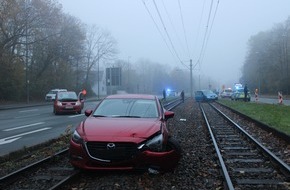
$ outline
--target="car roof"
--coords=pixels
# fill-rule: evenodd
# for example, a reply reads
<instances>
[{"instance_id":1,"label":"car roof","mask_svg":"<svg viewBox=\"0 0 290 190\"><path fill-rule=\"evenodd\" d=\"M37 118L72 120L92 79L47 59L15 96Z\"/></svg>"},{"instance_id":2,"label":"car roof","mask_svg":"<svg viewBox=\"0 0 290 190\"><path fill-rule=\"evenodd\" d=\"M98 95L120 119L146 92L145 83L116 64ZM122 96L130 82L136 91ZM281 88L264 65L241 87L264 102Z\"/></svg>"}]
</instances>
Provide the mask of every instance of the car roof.
<instances>
[{"instance_id":1,"label":"car roof","mask_svg":"<svg viewBox=\"0 0 290 190\"><path fill-rule=\"evenodd\" d=\"M155 100L156 98L156 96L155 95L143 94L113 94L115 95L110 95L105 98L108 99L119 99L117 98L126 99L148 99Z\"/></svg>"},{"instance_id":2,"label":"car roof","mask_svg":"<svg viewBox=\"0 0 290 190\"><path fill-rule=\"evenodd\" d=\"M77 92L71 91L60 91L57 93L75 93Z\"/></svg>"},{"instance_id":3,"label":"car roof","mask_svg":"<svg viewBox=\"0 0 290 190\"><path fill-rule=\"evenodd\" d=\"M50 91L67 91L67 89L53 89Z\"/></svg>"}]
</instances>

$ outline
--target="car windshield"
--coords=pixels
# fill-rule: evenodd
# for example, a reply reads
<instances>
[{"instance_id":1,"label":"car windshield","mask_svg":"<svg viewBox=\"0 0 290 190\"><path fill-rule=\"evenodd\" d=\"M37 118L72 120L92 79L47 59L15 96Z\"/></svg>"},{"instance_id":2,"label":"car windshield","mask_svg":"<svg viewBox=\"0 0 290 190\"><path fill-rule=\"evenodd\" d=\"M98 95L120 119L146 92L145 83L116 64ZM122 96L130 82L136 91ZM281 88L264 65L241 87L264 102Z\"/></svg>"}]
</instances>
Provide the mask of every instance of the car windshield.
<instances>
[{"instance_id":1,"label":"car windshield","mask_svg":"<svg viewBox=\"0 0 290 190\"><path fill-rule=\"evenodd\" d=\"M102 116L102 117L106 116L107 117L129 117L152 118L156 118L158 117L158 113L157 106L155 100L139 99L104 99L95 111L93 115L96 117Z\"/></svg>"},{"instance_id":2,"label":"car windshield","mask_svg":"<svg viewBox=\"0 0 290 190\"><path fill-rule=\"evenodd\" d=\"M195 94L197 96L202 96L202 91L196 91Z\"/></svg>"},{"instance_id":3,"label":"car windshield","mask_svg":"<svg viewBox=\"0 0 290 190\"><path fill-rule=\"evenodd\" d=\"M212 94L214 93L210 90L203 90L203 93L206 94Z\"/></svg>"},{"instance_id":4,"label":"car windshield","mask_svg":"<svg viewBox=\"0 0 290 190\"><path fill-rule=\"evenodd\" d=\"M231 89L228 89L224 90L224 92L231 93L233 91Z\"/></svg>"},{"instance_id":5,"label":"car windshield","mask_svg":"<svg viewBox=\"0 0 290 190\"><path fill-rule=\"evenodd\" d=\"M77 101L78 99L78 98L75 92L58 92L58 100L61 101Z\"/></svg>"},{"instance_id":6,"label":"car windshield","mask_svg":"<svg viewBox=\"0 0 290 190\"><path fill-rule=\"evenodd\" d=\"M240 88L236 90L238 91L236 92L244 92L244 88Z\"/></svg>"}]
</instances>

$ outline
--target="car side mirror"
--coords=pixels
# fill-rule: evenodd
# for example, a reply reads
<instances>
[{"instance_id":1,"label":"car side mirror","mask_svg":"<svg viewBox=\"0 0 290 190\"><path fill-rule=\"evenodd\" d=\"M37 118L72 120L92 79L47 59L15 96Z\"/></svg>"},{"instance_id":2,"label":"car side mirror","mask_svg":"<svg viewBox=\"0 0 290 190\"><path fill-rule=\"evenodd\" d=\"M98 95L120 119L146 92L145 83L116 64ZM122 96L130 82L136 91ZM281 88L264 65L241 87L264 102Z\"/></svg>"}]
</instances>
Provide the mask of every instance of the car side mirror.
<instances>
[{"instance_id":1,"label":"car side mirror","mask_svg":"<svg viewBox=\"0 0 290 190\"><path fill-rule=\"evenodd\" d=\"M165 111L164 116L165 114L165 120L172 118L173 118L175 113L171 111Z\"/></svg>"},{"instance_id":2,"label":"car side mirror","mask_svg":"<svg viewBox=\"0 0 290 190\"><path fill-rule=\"evenodd\" d=\"M93 111L94 110L89 109L87 110L85 110L85 114L87 117L91 115Z\"/></svg>"}]
</instances>

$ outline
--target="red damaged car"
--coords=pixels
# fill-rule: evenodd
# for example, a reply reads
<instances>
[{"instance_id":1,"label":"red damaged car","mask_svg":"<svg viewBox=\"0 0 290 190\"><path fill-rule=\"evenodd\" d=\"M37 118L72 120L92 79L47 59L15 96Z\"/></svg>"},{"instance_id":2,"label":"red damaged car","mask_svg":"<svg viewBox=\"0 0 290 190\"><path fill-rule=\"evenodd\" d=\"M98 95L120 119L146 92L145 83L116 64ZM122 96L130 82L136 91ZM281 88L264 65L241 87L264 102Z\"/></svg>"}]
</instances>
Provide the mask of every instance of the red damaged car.
<instances>
[{"instance_id":1,"label":"red damaged car","mask_svg":"<svg viewBox=\"0 0 290 190\"><path fill-rule=\"evenodd\" d=\"M173 171L178 164L181 156L181 146L170 135L167 126L167 119L174 117L174 112L165 110L156 96L152 95L126 94L120 95L110 95L101 101L94 110L86 110L84 114L88 117L76 128L70 141L70 162L74 167L87 170L123 170L144 169L154 173L159 172Z\"/></svg>"}]
</instances>

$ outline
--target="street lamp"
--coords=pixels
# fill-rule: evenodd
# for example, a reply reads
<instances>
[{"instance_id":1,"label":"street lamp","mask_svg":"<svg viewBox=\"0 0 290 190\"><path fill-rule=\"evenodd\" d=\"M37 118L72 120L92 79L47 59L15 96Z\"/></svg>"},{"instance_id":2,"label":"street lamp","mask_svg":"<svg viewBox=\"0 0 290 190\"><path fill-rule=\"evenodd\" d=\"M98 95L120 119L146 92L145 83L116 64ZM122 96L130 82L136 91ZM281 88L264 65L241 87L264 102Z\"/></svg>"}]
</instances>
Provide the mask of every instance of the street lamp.
<instances>
[{"instance_id":1,"label":"street lamp","mask_svg":"<svg viewBox=\"0 0 290 190\"><path fill-rule=\"evenodd\" d=\"M127 65L128 63L128 68L126 69L128 69L127 73L128 71L127 76L128 74L127 79L127 89L129 94L130 88L130 60L131 56L128 56L128 60Z\"/></svg>"}]
</instances>

